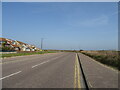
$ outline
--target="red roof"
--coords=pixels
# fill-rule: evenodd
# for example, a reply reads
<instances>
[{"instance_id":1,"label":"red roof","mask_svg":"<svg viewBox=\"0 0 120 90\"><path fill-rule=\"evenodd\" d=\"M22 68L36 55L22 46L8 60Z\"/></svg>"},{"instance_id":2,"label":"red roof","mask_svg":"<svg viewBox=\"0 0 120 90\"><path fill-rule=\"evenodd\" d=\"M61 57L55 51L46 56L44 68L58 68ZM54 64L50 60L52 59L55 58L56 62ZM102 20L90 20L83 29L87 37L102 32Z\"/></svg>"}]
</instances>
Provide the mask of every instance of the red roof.
<instances>
[{"instance_id":1,"label":"red roof","mask_svg":"<svg viewBox=\"0 0 120 90\"><path fill-rule=\"evenodd\" d=\"M13 47L20 47L18 45L14 45L12 44Z\"/></svg>"},{"instance_id":2,"label":"red roof","mask_svg":"<svg viewBox=\"0 0 120 90\"><path fill-rule=\"evenodd\" d=\"M4 38L0 38L0 41L8 41Z\"/></svg>"},{"instance_id":3,"label":"red roof","mask_svg":"<svg viewBox=\"0 0 120 90\"><path fill-rule=\"evenodd\" d=\"M19 41L16 41L21 44L25 44L25 45L27 44Z\"/></svg>"}]
</instances>

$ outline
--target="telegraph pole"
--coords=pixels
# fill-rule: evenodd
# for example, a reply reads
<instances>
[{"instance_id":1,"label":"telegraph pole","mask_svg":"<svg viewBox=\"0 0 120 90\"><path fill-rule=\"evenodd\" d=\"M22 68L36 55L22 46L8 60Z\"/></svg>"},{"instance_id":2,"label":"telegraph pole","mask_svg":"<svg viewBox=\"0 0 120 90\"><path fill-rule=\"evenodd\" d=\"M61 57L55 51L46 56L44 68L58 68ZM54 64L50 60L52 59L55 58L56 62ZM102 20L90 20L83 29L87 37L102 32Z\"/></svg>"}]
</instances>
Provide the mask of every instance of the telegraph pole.
<instances>
[{"instance_id":1,"label":"telegraph pole","mask_svg":"<svg viewBox=\"0 0 120 90\"><path fill-rule=\"evenodd\" d=\"M41 38L41 51L43 48L43 39L45 38Z\"/></svg>"}]
</instances>

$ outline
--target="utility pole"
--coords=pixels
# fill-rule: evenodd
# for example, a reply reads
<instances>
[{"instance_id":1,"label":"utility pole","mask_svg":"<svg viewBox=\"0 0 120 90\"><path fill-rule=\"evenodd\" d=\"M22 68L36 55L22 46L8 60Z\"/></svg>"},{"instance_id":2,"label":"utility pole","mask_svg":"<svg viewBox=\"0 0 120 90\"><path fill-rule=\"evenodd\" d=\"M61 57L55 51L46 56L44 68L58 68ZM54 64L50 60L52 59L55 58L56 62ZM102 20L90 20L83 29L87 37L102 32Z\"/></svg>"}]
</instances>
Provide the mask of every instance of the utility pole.
<instances>
[{"instance_id":1,"label":"utility pole","mask_svg":"<svg viewBox=\"0 0 120 90\"><path fill-rule=\"evenodd\" d=\"M41 51L43 48L43 39L45 38L41 38Z\"/></svg>"}]
</instances>

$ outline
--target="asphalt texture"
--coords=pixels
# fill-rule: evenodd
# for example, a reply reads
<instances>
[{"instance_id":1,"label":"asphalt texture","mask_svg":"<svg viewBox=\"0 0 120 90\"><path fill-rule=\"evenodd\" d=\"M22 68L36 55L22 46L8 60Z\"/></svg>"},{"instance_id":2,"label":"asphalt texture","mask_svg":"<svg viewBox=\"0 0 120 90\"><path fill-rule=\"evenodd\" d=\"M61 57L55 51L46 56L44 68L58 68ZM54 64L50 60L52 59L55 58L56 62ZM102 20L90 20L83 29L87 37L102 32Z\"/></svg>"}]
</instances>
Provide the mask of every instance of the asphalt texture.
<instances>
[{"instance_id":1,"label":"asphalt texture","mask_svg":"<svg viewBox=\"0 0 120 90\"><path fill-rule=\"evenodd\" d=\"M2 65L2 78L0 78L0 81L2 81L2 88L85 88L84 79L81 71L76 53L64 52L60 52L58 53L52 53L40 55L20 56L8 58L3 59L1 64L0 65ZM97 62L89 57L79 53L78 55L79 55L82 67L87 81L90 88L117 88L118 86L118 72L112 69Z\"/></svg>"},{"instance_id":2,"label":"asphalt texture","mask_svg":"<svg viewBox=\"0 0 120 90\"><path fill-rule=\"evenodd\" d=\"M81 85L82 79L82 74L80 77L80 71L78 61L77 63L76 53L66 53L62 52L64 53L53 53L41 55L22 56L18 57L13 57L4 59L2 65L2 77L0 80L2 80L2 88L80 88L84 86L83 82L82 84Z\"/></svg>"}]
</instances>

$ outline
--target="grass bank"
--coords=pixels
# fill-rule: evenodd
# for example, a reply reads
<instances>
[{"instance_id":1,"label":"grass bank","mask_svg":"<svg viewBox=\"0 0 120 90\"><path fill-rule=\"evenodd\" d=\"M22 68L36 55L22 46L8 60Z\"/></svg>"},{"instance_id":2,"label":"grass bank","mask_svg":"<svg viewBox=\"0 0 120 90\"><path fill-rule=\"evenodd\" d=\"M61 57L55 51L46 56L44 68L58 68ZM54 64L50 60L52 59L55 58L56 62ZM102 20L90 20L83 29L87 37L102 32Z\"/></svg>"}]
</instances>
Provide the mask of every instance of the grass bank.
<instances>
[{"instance_id":1,"label":"grass bank","mask_svg":"<svg viewBox=\"0 0 120 90\"><path fill-rule=\"evenodd\" d=\"M55 51L44 51L40 52L22 52L18 53L20 52L16 53L5 54L1 54L0 57L0 58L9 57L18 56L31 55L40 54L51 53L55 53Z\"/></svg>"},{"instance_id":2,"label":"grass bank","mask_svg":"<svg viewBox=\"0 0 120 90\"><path fill-rule=\"evenodd\" d=\"M94 59L99 62L112 67L116 69L120 70L120 52L116 51L82 51L82 53Z\"/></svg>"}]
</instances>

